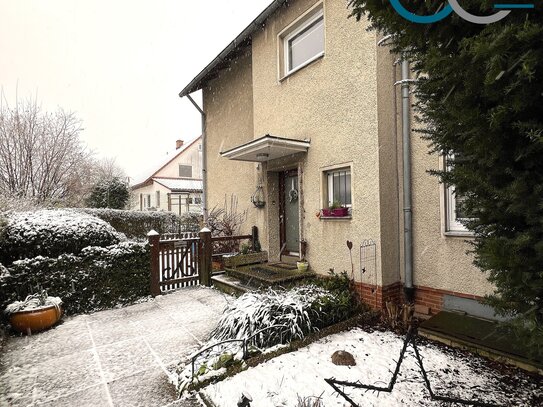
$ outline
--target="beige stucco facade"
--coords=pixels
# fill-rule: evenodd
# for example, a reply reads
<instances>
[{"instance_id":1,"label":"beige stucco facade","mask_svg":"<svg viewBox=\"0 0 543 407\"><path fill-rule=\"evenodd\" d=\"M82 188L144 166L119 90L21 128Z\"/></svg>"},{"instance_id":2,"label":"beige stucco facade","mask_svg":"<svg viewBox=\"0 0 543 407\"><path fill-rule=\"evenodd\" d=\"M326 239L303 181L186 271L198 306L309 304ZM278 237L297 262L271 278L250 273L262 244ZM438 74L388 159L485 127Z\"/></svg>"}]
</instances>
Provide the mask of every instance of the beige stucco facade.
<instances>
[{"instance_id":1,"label":"beige stucco facade","mask_svg":"<svg viewBox=\"0 0 543 407\"><path fill-rule=\"evenodd\" d=\"M280 217L279 174L286 170L297 170L300 184L300 238L308 242L306 258L315 272L325 274L330 270L351 272L353 266L355 281L369 285L388 286L403 282L402 140L399 87L393 85L399 78L398 66L387 48L377 46L378 39L374 31L367 31L367 22L349 18L345 3L334 1L296 0L274 12L262 29L252 33L252 41L234 56L227 69L220 70L218 76L205 82L203 89L204 110L206 114L206 136L208 209L223 205L233 193L238 199L238 212L247 211L248 218L241 232L247 233L253 224L259 227L262 246L269 252L272 262L280 259ZM483 274L473 266L464 237L446 235L444 221L444 189L427 171L439 167L440 157L428 154L427 144L414 133L412 138L413 237L414 281L417 286L482 297L492 289ZM325 40L324 55L284 79L281 68L281 32L315 6L324 9ZM308 152L262 163L234 161L221 157L220 153L267 134L297 140L311 141ZM324 171L332 168L349 168L351 172L352 202L351 216L339 219L324 219L316 215L325 206ZM376 243L375 263L362 274L360 246L368 238ZM264 188L266 203L265 208L255 208L249 200L260 180ZM353 265L346 243L349 239L354 243L352 254Z\"/></svg>"}]
</instances>

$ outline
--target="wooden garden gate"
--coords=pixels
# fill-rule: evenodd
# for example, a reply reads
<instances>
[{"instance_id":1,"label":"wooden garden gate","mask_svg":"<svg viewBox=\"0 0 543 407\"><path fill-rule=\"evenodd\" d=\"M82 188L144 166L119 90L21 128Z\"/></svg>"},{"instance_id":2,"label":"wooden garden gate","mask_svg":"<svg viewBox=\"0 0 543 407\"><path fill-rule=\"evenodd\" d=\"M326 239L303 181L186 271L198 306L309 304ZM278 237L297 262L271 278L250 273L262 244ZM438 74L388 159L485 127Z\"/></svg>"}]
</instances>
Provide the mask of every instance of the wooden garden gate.
<instances>
[{"instance_id":1,"label":"wooden garden gate","mask_svg":"<svg viewBox=\"0 0 543 407\"><path fill-rule=\"evenodd\" d=\"M254 225L251 235L211 237L211 233L206 227L198 233L167 234L162 236L154 230L148 233L149 242L151 251L151 295L156 296L169 291L191 286L200 285L211 286L213 243L231 240L237 241L245 239L250 239L254 249L258 238L258 229Z\"/></svg>"}]
</instances>

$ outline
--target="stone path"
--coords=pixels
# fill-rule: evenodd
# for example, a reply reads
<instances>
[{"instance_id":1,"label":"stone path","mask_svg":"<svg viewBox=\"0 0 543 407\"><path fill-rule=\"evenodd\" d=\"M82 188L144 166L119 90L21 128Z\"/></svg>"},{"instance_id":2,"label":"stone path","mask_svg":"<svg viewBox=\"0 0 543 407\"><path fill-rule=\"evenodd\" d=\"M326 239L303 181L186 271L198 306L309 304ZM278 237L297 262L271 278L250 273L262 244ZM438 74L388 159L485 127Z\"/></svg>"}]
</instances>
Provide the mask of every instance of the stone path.
<instances>
[{"instance_id":1,"label":"stone path","mask_svg":"<svg viewBox=\"0 0 543 407\"><path fill-rule=\"evenodd\" d=\"M174 387L167 380L166 367L195 350L215 326L224 307L231 298L213 289L201 288L187 288L146 302L127 307L68 318L52 329L35 335L10 338L0 355L0 406L53 406L57 407L70 406L108 406L189 406L188 402L175 401Z\"/></svg>"}]
</instances>

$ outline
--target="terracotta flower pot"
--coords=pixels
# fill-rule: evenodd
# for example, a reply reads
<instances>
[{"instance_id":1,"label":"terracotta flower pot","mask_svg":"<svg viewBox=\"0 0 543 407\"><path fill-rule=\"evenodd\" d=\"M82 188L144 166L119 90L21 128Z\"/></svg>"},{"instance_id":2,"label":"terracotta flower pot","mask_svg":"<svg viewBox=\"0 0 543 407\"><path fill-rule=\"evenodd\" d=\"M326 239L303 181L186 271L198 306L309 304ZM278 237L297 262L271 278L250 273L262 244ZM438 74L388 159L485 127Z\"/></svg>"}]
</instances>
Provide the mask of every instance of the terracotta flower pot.
<instances>
[{"instance_id":1,"label":"terracotta flower pot","mask_svg":"<svg viewBox=\"0 0 543 407\"><path fill-rule=\"evenodd\" d=\"M59 306L52 305L44 307L25 311L13 312L10 316L10 323L13 328L19 332L29 334L41 331L49 328L59 321L62 315L62 310Z\"/></svg>"}]
</instances>

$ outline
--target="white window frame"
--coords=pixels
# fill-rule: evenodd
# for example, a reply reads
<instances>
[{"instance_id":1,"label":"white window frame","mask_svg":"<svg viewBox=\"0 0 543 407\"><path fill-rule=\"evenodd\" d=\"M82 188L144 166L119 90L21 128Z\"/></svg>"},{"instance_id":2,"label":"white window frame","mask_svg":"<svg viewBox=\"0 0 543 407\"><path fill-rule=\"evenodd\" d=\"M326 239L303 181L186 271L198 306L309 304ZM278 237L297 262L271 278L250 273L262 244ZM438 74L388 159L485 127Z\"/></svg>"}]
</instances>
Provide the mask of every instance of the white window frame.
<instances>
[{"instance_id":1,"label":"white window frame","mask_svg":"<svg viewBox=\"0 0 543 407\"><path fill-rule=\"evenodd\" d=\"M333 196L333 176L331 177L328 175L335 173L345 173L350 175L350 186L351 192L350 196L351 204L345 204L345 207L350 208L352 207L352 175L350 167L341 167L343 168L332 169L324 172L326 179L328 203L328 208L332 205L334 201Z\"/></svg>"},{"instance_id":2,"label":"white window frame","mask_svg":"<svg viewBox=\"0 0 543 407\"><path fill-rule=\"evenodd\" d=\"M459 219L470 219L468 218L457 218L456 213L456 198L455 187L452 185L445 185L445 233L452 235L456 234L467 235L473 235L473 232L468 229ZM451 167L449 162L454 160L454 153L444 157L445 167L448 172Z\"/></svg>"},{"instance_id":3,"label":"white window frame","mask_svg":"<svg viewBox=\"0 0 543 407\"><path fill-rule=\"evenodd\" d=\"M279 42L282 49L282 57L283 61L282 72L280 72L280 78L283 79L308 65L314 61L324 56L325 52L325 41L324 39L323 50L320 52L297 66L290 69L290 60L289 43L293 38L307 29L311 25L321 19L324 26L325 22L323 3L322 2L317 4L301 16L295 21L283 30L279 35Z\"/></svg>"},{"instance_id":4,"label":"white window frame","mask_svg":"<svg viewBox=\"0 0 543 407\"><path fill-rule=\"evenodd\" d=\"M320 208L325 209L329 207L328 203L330 198L329 192L330 190L328 183L328 174L335 171L348 171L351 175L351 204L346 206L349 208L349 214L344 217L321 217L320 220L329 220L333 221L350 220L352 219L355 205L355 174L352 162L345 162L326 166L319 168L320 174L320 184L321 188L320 195Z\"/></svg>"}]
</instances>

